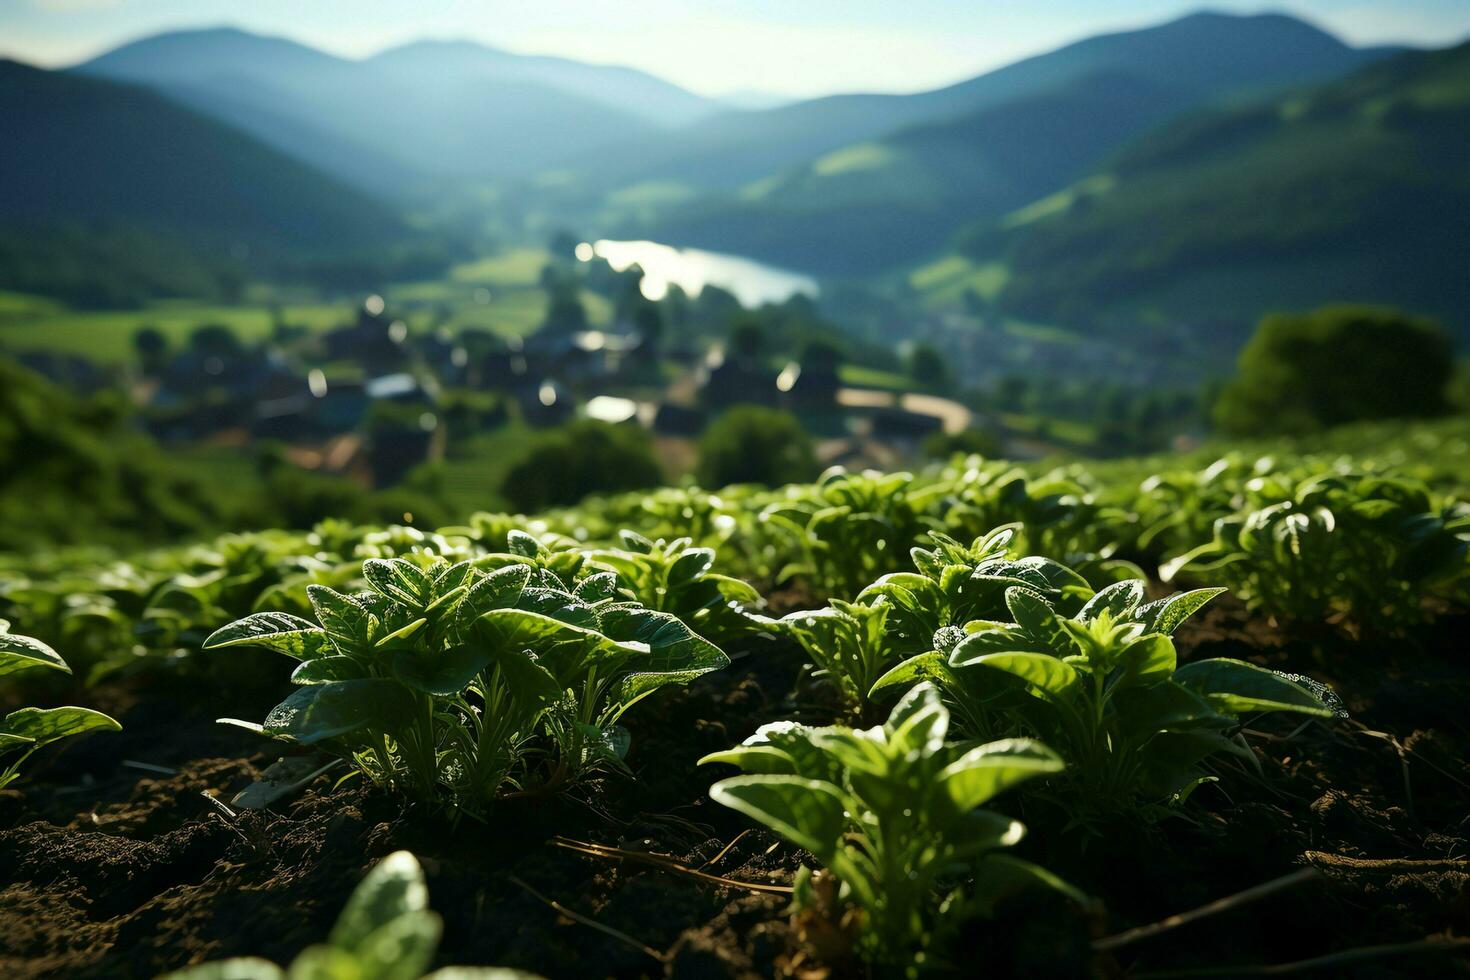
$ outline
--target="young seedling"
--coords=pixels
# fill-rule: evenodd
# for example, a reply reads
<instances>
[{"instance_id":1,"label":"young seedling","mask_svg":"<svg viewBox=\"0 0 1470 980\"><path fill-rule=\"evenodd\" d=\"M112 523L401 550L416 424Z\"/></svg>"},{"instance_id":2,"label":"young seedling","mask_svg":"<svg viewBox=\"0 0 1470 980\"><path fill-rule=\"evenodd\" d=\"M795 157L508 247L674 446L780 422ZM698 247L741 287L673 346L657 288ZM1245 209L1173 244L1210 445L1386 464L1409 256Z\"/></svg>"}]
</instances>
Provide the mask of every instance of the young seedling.
<instances>
[{"instance_id":1,"label":"young seedling","mask_svg":"<svg viewBox=\"0 0 1470 980\"><path fill-rule=\"evenodd\" d=\"M673 616L617 600L615 575L604 572L573 580L584 564L580 552L552 552L527 534L511 533L511 553L451 565L442 559L373 559L362 566L370 591L348 596L319 585L308 590L318 623L281 613L258 613L215 632L205 648L260 644L300 661L291 678L300 688L269 713L262 725L235 722L263 733L336 751L377 782L416 796L477 813L504 790L552 792L600 768L620 766L629 742L618 721L631 707L664 685L682 683L729 663L724 654Z\"/></svg>"},{"instance_id":2,"label":"young seedling","mask_svg":"<svg viewBox=\"0 0 1470 980\"><path fill-rule=\"evenodd\" d=\"M882 969L901 969L925 962L940 915L987 914L1004 895L1033 882L1077 894L1043 868L1002 853L1025 835L1023 824L980 806L1008 788L1064 768L1061 759L1044 745L1024 738L981 745L945 743L950 717L935 687L922 683L899 701L884 725L863 732L843 727L809 728L787 722L765 726L740 747L708 756L700 762L734 764L750 774L721 780L711 787L711 798L760 822L811 854L840 881L839 900L860 910L861 921L853 931L858 953Z\"/></svg>"},{"instance_id":3,"label":"young seedling","mask_svg":"<svg viewBox=\"0 0 1470 980\"><path fill-rule=\"evenodd\" d=\"M624 530L618 533L622 548L591 551L589 561L617 574L619 589L647 609L673 614L697 632L717 639L746 632L770 623L753 612L763 603L759 593L746 582L711 571L716 556L712 548L695 548L690 538L652 541L632 531Z\"/></svg>"},{"instance_id":4,"label":"young seedling","mask_svg":"<svg viewBox=\"0 0 1470 980\"><path fill-rule=\"evenodd\" d=\"M120 730L119 722L107 715L88 708L68 706L46 709L27 707L13 711L0 720L0 789L18 779L20 767L39 749L60 740L95 730ZM0 619L0 677L31 669L48 669L71 673L64 659L49 646L38 639L11 633L9 622Z\"/></svg>"},{"instance_id":5,"label":"young seedling","mask_svg":"<svg viewBox=\"0 0 1470 980\"><path fill-rule=\"evenodd\" d=\"M536 975L513 969L481 967L448 967L426 974L437 949L442 929L441 917L429 910L427 886L420 865L410 852L401 851L388 855L371 870L351 895L326 942L305 948L286 969L260 957L241 957L207 963L167 974L162 980L420 980L541 980Z\"/></svg>"},{"instance_id":6,"label":"young seedling","mask_svg":"<svg viewBox=\"0 0 1470 980\"><path fill-rule=\"evenodd\" d=\"M1050 789L1063 796L1076 824L1128 811L1160 816L1166 805L1180 803L1199 785L1215 778L1203 765L1210 757L1226 753L1255 764L1255 757L1241 734L1242 718L1278 710L1328 718L1338 711L1330 692L1239 660L1209 659L1178 665L1170 633L1222 589L1199 590L1144 604L1142 581L1127 581L1104 588L1073 616L1064 615L1039 594L1018 586L1005 591L1010 622L976 621L966 625L963 637L946 653L928 653L897 668L877 684L877 690L906 686L919 676L936 676L967 719L980 719L982 737L997 731L1026 731L1056 748L1069 767L1066 778ZM936 657L943 660L943 670L927 670Z\"/></svg>"}]
</instances>

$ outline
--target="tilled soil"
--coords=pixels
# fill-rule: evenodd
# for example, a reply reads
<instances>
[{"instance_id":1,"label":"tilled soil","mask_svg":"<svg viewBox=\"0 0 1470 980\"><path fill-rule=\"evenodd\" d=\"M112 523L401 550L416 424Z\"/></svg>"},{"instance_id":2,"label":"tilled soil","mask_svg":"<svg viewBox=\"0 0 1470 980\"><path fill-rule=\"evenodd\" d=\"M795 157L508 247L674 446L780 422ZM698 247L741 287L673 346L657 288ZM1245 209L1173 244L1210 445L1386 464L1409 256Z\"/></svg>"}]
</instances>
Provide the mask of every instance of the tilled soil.
<instances>
[{"instance_id":1,"label":"tilled soil","mask_svg":"<svg viewBox=\"0 0 1470 980\"><path fill-rule=\"evenodd\" d=\"M264 812L220 808L279 755L274 744L212 722L217 713L257 718L285 685L268 684L218 711L207 686L181 700L178 690L139 684L98 694L115 699L125 732L81 741L42 758L0 802L0 977L140 978L207 959L252 953L283 962L326 934L348 894L372 862L401 847L418 855L428 875L432 905L445 921L440 963L512 965L554 977L733 977L846 975L854 970L819 922L790 919L786 897L719 881L788 886L803 855L706 797L713 774L694 765L701 755L736 743L765 722L797 714L821 721L822 692L800 682L799 655L778 643L756 641L725 671L654 698L633 719L632 777L609 777L577 799L509 800L485 823L447 819L332 773ZM1470 670L1459 642L1467 620L1447 617L1419 633L1419 642L1289 638L1225 600L1180 632L1182 656L1237 656L1330 680L1353 716L1329 725L1271 718L1255 726L1261 773L1238 772L1199 793L1184 816L1150 827L1122 823L1085 835L1061 834L1061 818L1037 807L1017 812L1033 830L1022 849L1100 899L1092 909L1071 909L1049 895L1019 901L993 922L972 924L954 943L956 975L1164 976L1202 967L1251 976L1260 966L1330 956L1358 947L1394 946L1389 956L1327 962L1314 975L1351 977L1470 976L1470 958L1423 945L1425 941L1470 935ZM1305 868L1318 875L1209 917L1096 953L1090 942L1163 919ZM577 842L621 849L618 855L581 853Z\"/></svg>"}]
</instances>

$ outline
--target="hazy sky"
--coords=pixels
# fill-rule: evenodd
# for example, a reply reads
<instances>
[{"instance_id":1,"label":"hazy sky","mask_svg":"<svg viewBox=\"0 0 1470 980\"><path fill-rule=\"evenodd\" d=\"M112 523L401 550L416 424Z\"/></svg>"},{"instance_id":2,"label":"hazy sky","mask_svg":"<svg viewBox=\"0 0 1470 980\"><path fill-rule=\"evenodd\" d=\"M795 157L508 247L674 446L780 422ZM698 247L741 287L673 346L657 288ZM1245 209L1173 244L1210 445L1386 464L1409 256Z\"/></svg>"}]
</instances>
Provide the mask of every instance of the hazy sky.
<instances>
[{"instance_id":1,"label":"hazy sky","mask_svg":"<svg viewBox=\"0 0 1470 980\"><path fill-rule=\"evenodd\" d=\"M465 37L512 50L636 66L708 95L749 88L800 96L853 90L912 91L945 84L1099 31L1144 26L1205 6L1231 10L1282 9L1311 20L1354 43L1408 42L1441 46L1470 36L1470 0L1292 0L1279 6L1224 0L1203 3L1174 0L410 0L0 0L0 53L46 66L72 63L129 39L172 28L229 25L286 36L341 54L356 56L419 37Z\"/></svg>"}]
</instances>

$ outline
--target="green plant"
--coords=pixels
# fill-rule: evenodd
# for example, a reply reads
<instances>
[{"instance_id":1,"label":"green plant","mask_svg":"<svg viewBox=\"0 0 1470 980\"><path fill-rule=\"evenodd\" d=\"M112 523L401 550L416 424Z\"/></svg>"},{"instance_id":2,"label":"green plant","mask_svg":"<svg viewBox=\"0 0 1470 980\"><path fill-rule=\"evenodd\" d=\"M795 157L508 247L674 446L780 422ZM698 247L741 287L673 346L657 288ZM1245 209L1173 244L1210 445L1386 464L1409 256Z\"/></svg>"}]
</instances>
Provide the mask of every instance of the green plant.
<instances>
[{"instance_id":1,"label":"green plant","mask_svg":"<svg viewBox=\"0 0 1470 980\"><path fill-rule=\"evenodd\" d=\"M1069 764L1065 779L1055 787L1076 825L1118 813L1137 812L1155 818L1166 805L1180 803L1199 785L1215 779L1203 764L1214 755L1226 754L1255 764L1255 756L1241 735L1244 717L1280 710L1330 718L1337 701L1325 687L1236 660L1211 658L1179 666L1170 633L1223 589L1202 589L1145 604L1142 581L1125 581L1098 592L1076 615L1066 615L1037 593L1023 587L1009 587L1004 595L1012 622L977 621L965 625L963 637L948 651L923 654L892 670L875 690L906 686L925 676L937 679L982 737L997 731L1024 731L1052 745Z\"/></svg>"},{"instance_id":2,"label":"green plant","mask_svg":"<svg viewBox=\"0 0 1470 980\"><path fill-rule=\"evenodd\" d=\"M69 737L96 730L120 730L121 726L110 716L88 708L67 706L47 709L27 707L14 710L0 720L0 760L7 756L14 756L9 762L0 761L0 789L17 779L21 765L35 752L44 746ZM9 633L10 623L0 619L0 677L35 668L72 672L64 659L46 644L35 638Z\"/></svg>"},{"instance_id":3,"label":"green plant","mask_svg":"<svg viewBox=\"0 0 1470 980\"><path fill-rule=\"evenodd\" d=\"M909 554L917 571L887 574L860 592L857 601L863 604L890 604L889 640L899 657L933 649L935 634L948 628L958 628L973 620L994 618L1005 613L1005 591L1017 585L1038 593L1063 609L1077 610L1094 592L1086 580L1064 565L1050 559L1034 556L1014 558L1012 549L1017 529L1003 526L965 546L942 532L930 532L933 549L913 548Z\"/></svg>"},{"instance_id":4,"label":"green plant","mask_svg":"<svg viewBox=\"0 0 1470 980\"><path fill-rule=\"evenodd\" d=\"M259 644L300 660L291 678L300 688L270 712L262 725L233 721L263 733L336 751L377 783L472 812L481 810L505 787L550 793L602 768L620 766L629 741L619 722L625 711L664 685L684 682L729 663L724 654L671 615L617 600L615 574L601 571L576 579L586 560L579 551L551 551L527 533L510 532L511 553L452 564L440 558L368 560L362 567L370 591L348 596L319 585L308 590L319 624L282 613L257 613L215 632L206 648Z\"/></svg>"},{"instance_id":5,"label":"green plant","mask_svg":"<svg viewBox=\"0 0 1470 980\"><path fill-rule=\"evenodd\" d=\"M1118 532L1128 524L1126 512L1100 502L1086 474L1075 468L1034 476L1009 463L966 460L945 467L933 484L914 494L916 505L942 521L943 529L964 539L986 535L998 528L1013 527L1018 531L1016 543L1025 553L1045 556L1065 564L1097 587L1140 572L1114 556L1125 535Z\"/></svg>"},{"instance_id":6,"label":"green plant","mask_svg":"<svg viewBox=\"0 0 1470 980\"><path fill-rule=\"evenodd\" d=\"M981 745L945 743L950 717L935 688L924 683L901 698L884 725L863 732L843 727L809 728L787 722L765 726L740 747L708 756L700 762L734 764L750 774L721 780L710 788L712 799L753 818L814 855L841 883L839 900L861 911L852 931L860 955L889 968L921 964L941 916L988 913L1002 896L1031 881L1070 890L1043 868L998 852L1019 842L1026 830L1021 823L980 806L1011 786L1062 770L1062 760L1044 745L1022 738ZM810 882L803 880L797 894L810 894Z\"/></svg>"},{"instance_id":7,"label":"green plant","mask_svg":"<svg viewBox=\"0 0 1470 980\"><path fill-rule=\"evenodd\" d=\"M885 602L868 605L833 599L827 609L792 613L780 620L781 629L802 647L810 663L817 668L814 675L835 684L843 698L860 718L867 710L869 691L882 674L894 664L897 654L888 634L887 623L892 607Z\"/></svg>"},{"instance_id":8,"label":"green plant","mask_svg":"<svg viewBox=\"0 0 1470 980\"><path fill-rule=\"evenodd\" d=\"M1213 411L1218 427L1233 434L1305 432L1364 419L1432 416L1447 411L1445 392L1454 370L1454 340L1438 323L1381 307L1330 306L1306 314L1274 314L1263 318L1239 356L1239 375L1225 387Z\"/></svg>"},{"instance_id":9,"label":"green plant","mask_svg":"<svg viewBox=\"0 0 1470 980\"><path fill-rule=\"evenodd\" d=\"M779 581L802 575L820 596L851 597L894 564L933 523L919 513L909 495L912 474L851 473L833 468L803 494L772 503L762 511L761 519L784 532L795 555L778 574Z\"/></svg>"},{"instance_id":10,"label":"green plant","mask_svg":"<svg viewBox=\"0 0 1470 980\"><path fill-rule=\"evenodd\" d=\"M1288 498L1217 520L1212 540L1162 566L1161 576L1166 582L1181 574L1220 576L1254 608L1282 619L1311 624L1339 618L1376 631L1392 631L1422 620L1426 596L1456 597L1470 571L1470 508L1463 504L1437 506L1426 488L1412 481L1341 472L1313 477L1298 484Z\"/></svg>"},{"instance_id":11,"label":"green plant","mask_svg":"<svg viewBox=\"0 0 1470 980\"><path fill-rule=\"evenodd\" d=\"M698 475L703 484L713 487L750 483L776 486L810 479L819 469L813 452L811 439L797 417L788 412L755 405L738 405L722 413L708 426L700 437Z\"/></svg>"},{"instance_id":12,"label":"green plant","mask_svg":"<svg viewBox=\"0 0 1470 980\"><path fill-rule=\"evenodd\" d=\"M752 611L762 604L760 593L744 581L711 571L716 556L714 549L693 547L690 538L652 541L633 531L623 530L618 533L622 549L592 551L589 556L591 561L616 573L620 587L646 608L674 615L702 634L717 637L726 632L739 632L762 622Z\"/></svg>"},{"instance_id":13,"label":"green plant","mask_svg":"<svg viewBox=\"0 0 1470 980\"><path fill-rule=\"evenodd\" d=\"M207 963L167 974L162 980L420 980L537 980L535 975L518 970L481 967L447 967L425 975L433 959L442 931L441 917L429 910L427 887L421 867L410 852L400 850L382 859L366 876L350 896L326 942L310 946L297 955L287 970L259 957L242 957Z\"/></svg>"}]
</instances>

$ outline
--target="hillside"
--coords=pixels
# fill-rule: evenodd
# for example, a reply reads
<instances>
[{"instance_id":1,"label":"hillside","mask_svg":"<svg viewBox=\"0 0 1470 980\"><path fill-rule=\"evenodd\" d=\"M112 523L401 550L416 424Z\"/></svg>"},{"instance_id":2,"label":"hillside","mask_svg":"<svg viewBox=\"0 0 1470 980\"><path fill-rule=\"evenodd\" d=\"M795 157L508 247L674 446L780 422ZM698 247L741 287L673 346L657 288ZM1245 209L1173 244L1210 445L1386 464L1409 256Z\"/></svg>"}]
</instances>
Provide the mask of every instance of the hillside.
<instances>
[{"instance_id":1,"label":"hillside","mask_svg":"<svg viewBox=\"0 0 1470 980\"><path fill-rule=\"evenodd\" d=\"M114 259L125 266L152 249L152 269L161 280L146 291L170 292L164 285L172 276L186 276L179 289L194 289L212 261L239 263L247 255L259 261L357 250L368 240L389 249L406 235L400 220L385 207L237 131L140 88L41 70L10 61L0 61L0 115L6 125L6 151L0 155L0 282L18 288L35 288L34 278L62 275L54 263L73 266L80 286L89 268L105 281L117 273L108 266Z\"/></svg>"},{"instance_id":2,"label":"hillside","mask_svg":"<svg viewBox=\"0 0 1470 980\"><path fill-rule=\"evenodd\" d=\"M1155 27L1092 37L941 89L910 95L848 94L805 101L765 111L724 113L649 141L600 148L588 168L607 179L621 182L676 181L707 188L732 188L777 174L847 146L867 142L904 127L978 111L1043 94L1101 72L1125 72L1198 101L1241 90L1269 88L1336 76L1377 57L1377 52L1354 49L1321 30L1293 18L1276 14L1241 16L1201 12Z\"/></svg>"},{"instance_id":3,"label":"hillside","mask_svg":"<svg viewBox=\"0 0 1470 980\"><path fill-rule=\"evenodd\" d=\"M1463 239L1465 215L1470 215L1470 44L1440 52L1404 54L1335 83L1237 108L1207 112L1182 121L1145 140L1065 205L1013 216L1008 228L989 223L972 231L964 245L973 258L1006 259L1011 276L1000 301L1011 311L1073 324L1231 317L1250 320L1269 308L1306 308L1327 301L1390 303L1437 315L1462 326L1470 322L1470 276L1466 276Z\"/></svg>"},{"instance_id":4,"label":"hillside","mask_svg":"<svg viewBox=\"0 0 1470 980\"><path fill-rule=\"evenodd\" d=\"M1021 99L954 118L907 127L881 139L838 149L781 177L755 183L733 199L717 198L701 207L684 207L660 220L655 234L683 243L751 255L820 274L850 275L878 272L939 249L957 229L977 215L1001 215L1082 176L1122 144L1191 104L1188 94L1131 75L1109 72L1082 78L1055 91Z\"/></svg>"},{"instance_id":5,"label":"hillside","mask_svg":"<svg viewBox=\"0 0 1470 980\"><path fill-rule=\"evenodd\" d=\"M685 121L716 105L643 73L505 53L469 43L426 42L398 48L362 62L338 58L294 42L230 28L163 34L127 44L75 68L78 73L145 84L242 129L333 174L380 193L402 193L412 181L523 176L610 141L640 136L668 120Z\"/></svg>"}]
</instances>

